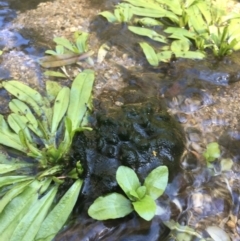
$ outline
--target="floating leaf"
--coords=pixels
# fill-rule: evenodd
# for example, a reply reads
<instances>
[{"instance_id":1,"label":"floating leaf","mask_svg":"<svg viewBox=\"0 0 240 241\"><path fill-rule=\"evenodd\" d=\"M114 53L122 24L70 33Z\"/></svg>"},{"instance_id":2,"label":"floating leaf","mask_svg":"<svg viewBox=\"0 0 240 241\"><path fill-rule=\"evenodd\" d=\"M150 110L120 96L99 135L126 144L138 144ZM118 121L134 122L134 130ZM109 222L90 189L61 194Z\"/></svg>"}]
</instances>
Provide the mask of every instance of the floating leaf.
<instances>
[{"instance_id":1,"label":"floating leaf","mask_svg":"<svg viewBox=\"0 0 240 241\"><path fill-rule=\"evenodd\" d=\"M70 188L64 195L48 215L41 225L39 230L35 238L35 241L39 241L42 240L47 241L51 241L63 226L68 218L76 202L80 192L83 181L79 179L70 187Z\"/></svg>"},{"instance_id":2,"label":"floating leaf","mask_svg":"<svg viewBox=\"0 0 240 241\"><path fill-rule=\"evenodd\" d=\"M134 207L134 209L139 215L139 216L148 221L152 219L154 217L156 210L157 207L155 202L150 196L146 195L145 197L140 200L132 203Z\"/></svg>"},{"instance_id":3,"label":"floating leaf","mask_svg":"<svg viewBox=\"0 0 240 241\"><path fill-rule=\"evenodd\" d=\"M133 211L133 209L130 201L122 195L117 193L112 193L102 197L98 197L90 207L88 211L89 216L97 220L103 220L119 218L123 217L127 215Z\"/></svg>"},{"instance_id":4,"label":"floating leaf","mask_svg":"<svg viewBox=\"0 0 240 241\"><path fill-rule=\"evenodd\" d=\"M160 166L156 168L149 173L145 180L144 185L146 188L147 189L146 194L150 196L155 200L162 195L166 188L168 181L168 168L165 166Z\"/></svg>"},{"instance_id":5,"label":"floating leaf","mask_svg":"<svg viewBox=\"0 0 240 241\"><path fill-rule=\"evenodd\" d=\"M129 198L130 200L131 198L130 191L134 190L135 191L140 187L140 183L138 178L135 172L131 168L124 166L120 166L117 170L116 175L116 179L118 183L118 184Z\"/></svg>"}]
</instances>

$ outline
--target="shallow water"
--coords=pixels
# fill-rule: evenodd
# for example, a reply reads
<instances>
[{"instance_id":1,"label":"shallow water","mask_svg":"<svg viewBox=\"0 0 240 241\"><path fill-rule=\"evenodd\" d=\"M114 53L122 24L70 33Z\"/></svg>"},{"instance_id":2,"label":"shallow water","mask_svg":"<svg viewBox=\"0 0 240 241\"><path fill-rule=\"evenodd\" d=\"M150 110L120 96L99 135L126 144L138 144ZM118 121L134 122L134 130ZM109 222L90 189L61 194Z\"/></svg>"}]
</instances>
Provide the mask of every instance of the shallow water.
<instances>
[{"instance_id":1,"label":"shallow water","mask_svg":"<svg viewBox=\"0 0 240 241\"><path fill-rule=\"evenodd\" d=\"M240 57L238 53L219 61L211 58L203 61L179 60L170 64L164 64L157 68L150 68L143 57L137 44L138 40L126 31L126 26L111 26L98 17L91 25L91 30L98 32L99 42L108 42L119 49L119 56L126 52L129 56L135 60L138 64L129 70L122 66L118 68L126 83L139 86L150 95L154 95L162 98L171 113L182 125L185 131L187 141L186 152L182 159L182 169L169 185L164 196L158 200L158 214L152 222L146 222L132 215L122 220L103 222L94 221L83 214L78 215L56 240L129 240L148 240L152 241L163 240L170 231L161 223L171 218L183 225L190 225L206 237L205 228L210 225L219 226L231 234L233 240L239 240L240 227L239 221L239 159L240 153L238 148L240 139L239 119L240 115L239 102L240 93L239 78ZM26 63L31 63L35 61L37 57L42 55L44 48L32 46L32 38L23 37L21 33L11 27L11 22L17 15L17 10L24 12L36 7L38 3L43 1L18 1L0 1L0 48L6 48L7 56L12 56L16 58L24 54L29 58ZM221 145L222 157L232 159L234 163L232 170L221 172L220 160L216 160L213 171L207 168L201 154L208 143L217 140ZM91 0L88 5L99 9L110 8L119 1L99 1ZM5 67L0 65L0 79L9 79L12 74ZM41 69L36 65L37 77L33 84L43 85L41 78ZM3 100L9 100L5 93L0 93ZM4 108L0 111L6 113L6 102L2 102ZM195 236L191 240L198 240ZM119 101L118 97L114 102Z\"/></svg>"}]
</instances>

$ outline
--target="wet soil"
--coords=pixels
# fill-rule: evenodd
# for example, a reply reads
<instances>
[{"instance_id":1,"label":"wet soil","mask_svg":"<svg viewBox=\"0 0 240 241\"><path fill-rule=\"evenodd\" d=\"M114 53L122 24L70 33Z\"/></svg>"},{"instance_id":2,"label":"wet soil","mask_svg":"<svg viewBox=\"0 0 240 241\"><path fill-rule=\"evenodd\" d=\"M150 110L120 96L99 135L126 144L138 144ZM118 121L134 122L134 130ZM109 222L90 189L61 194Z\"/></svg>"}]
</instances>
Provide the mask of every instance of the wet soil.
<instances>
[{"instance_id":1,"label":"wet soil","mask_svg":"<svg viewBox=\"0 0 240 241\"><path fill-rule=\"evenodd\" d=\"M76 30L90 32L89 46L95 51L94 60L94 66L90 66L85 63L75 66L66 67L69 73L87 68L92 68L97 72L94 94L97 99L101 97L106 106L117 108L125 104L124 99L117 94L119 90L133 84L143 91L145 96L157 96L166 107L169 113L181 124L186 136L186 151L180 161L180 170L168 187L165 194L158 202L159 208L165 212L160 212L152 222L147 223L132 216L116 222L95 222L83 214L72 219L72 225L65 230L56 240L114 240L117 236L119 240L161 240L169 231L162 224L160 219L165 221L172 218L182 224L192 226L201 233L209 225L216 225L230 233L233 241L240 239L239 194L239 154L240 128L239 124L240 116L240 84L239 80L240 54L236 53L221 60L210 58L204 61L180 60L175 61L170 64L162 64L157 68L149 67L138 45L139 40L127 31L125 26L117 26L108 24L104 19L96 15L102 10L110 9L119 1L113 0L99 1L71 0L57 0L53 1L0 1L0 48L5 51L0 60L0 79L6 79L13 78L24 81L37 88L43 88L45 80L37 60L45 50L54 47L52 39L57 36L64 36L70 39ZM202 157L203 152L207 144L213 141L217 141L221 144L222 158L231 158L234 163L233 168L228 171L221 172L220 160L216 160L213 170L208 169ZM110 49L102 63L97 63L97 50L105 42L109 43ZM6 112L6 102L9 98L5 92L1 93L2 107L1 112ZM239 6L231 3L230 8Z\"/></svg>"}]
</instances>

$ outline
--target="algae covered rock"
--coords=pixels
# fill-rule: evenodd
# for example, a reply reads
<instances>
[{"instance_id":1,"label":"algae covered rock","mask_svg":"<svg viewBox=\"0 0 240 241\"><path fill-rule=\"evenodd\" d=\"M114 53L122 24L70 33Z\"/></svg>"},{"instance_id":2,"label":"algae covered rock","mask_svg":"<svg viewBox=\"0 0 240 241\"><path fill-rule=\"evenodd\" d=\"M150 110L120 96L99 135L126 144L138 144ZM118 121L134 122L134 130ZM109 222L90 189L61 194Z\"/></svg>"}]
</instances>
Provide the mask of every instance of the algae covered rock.
<instances>
[{"instance_id":1,"label":"algae covered rock","mask_svg":"<svg viewBox=\"0 0 240 241\"><path fill-rule=\"evenodd\" d=\"M89 132L82 132L78 134L73 142L73 155L76 161L80 160L84 169L84 186L82 192L83 196L90 201L99 196L114 191L119 191L115 177L117 168L121 165L128 166L135 170L142 182L149 172L160 165L165 165L169 167L170 179L178 172L179 166L179 160L184 148L184 138L182 130L176 121L168 113L161 101L155 97L148 97L147 99L142 91L134 87L129 87L124 89L121 93L115 93L113 98L122 104L115 105L104 102L104 96L100 96L100 101L97 101L95 115L95 119L93 122L93 131ZM106 99L111 99L109 92Z\"/></svg>"}]
</instances>

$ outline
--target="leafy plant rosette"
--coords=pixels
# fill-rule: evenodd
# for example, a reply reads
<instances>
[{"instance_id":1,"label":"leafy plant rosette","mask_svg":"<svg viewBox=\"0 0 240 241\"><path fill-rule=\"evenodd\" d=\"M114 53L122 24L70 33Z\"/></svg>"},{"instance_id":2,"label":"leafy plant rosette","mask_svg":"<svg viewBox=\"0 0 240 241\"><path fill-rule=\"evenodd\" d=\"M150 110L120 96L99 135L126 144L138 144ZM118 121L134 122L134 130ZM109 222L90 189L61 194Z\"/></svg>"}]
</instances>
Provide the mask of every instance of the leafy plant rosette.
<instances>
[{"instance_id":1,"label":"leafy plant rosette","mask_svg":"<svg viewBox=\"0 0 240 241\"><path fill-rule=\"evenodd\" d=\"M205 56L205 51L210 49L215 56L221 57L232 53L232 52L240 49L240 35L238 30L240 25L240 13L226 13L226 1L222 0L212 0L208 1L202 0L124 0L116 6L113 13L106 11L99 13L111 23L129 23L128 29L132 32L163 44L164 46L157 49L145 42L141 42L140 45L149 63L153 66L158 66L159 62L169 62L172 55L178 58L203 59Z\"/></svg>"},{"instance_id":2,"label":"leafy plant rosette","mask_svg":"<svg viewBox=\"0 0 240 241\"><path fill-rule=\"evenodd\" d=\"M85 130L90 130L90 128L86 127L88 114L91 107L91 95L94 78L94 72L91 70L84 70L73 81L71 88L63 87L56 83L52 86L51 82L46 83L47 91L46 96L41 95L39 92L20 82L15 80L6 81L1 84L14 97L9 104L9 108L11 112L6 119L0 114L0 144L4 145L19 151L33 159L33 161L23 161L0 154L0 226L1 240L18 241L33 240L37 241L44 240L52 240L62 227L68 218L77 200L83 182L79 177L82 171L81 163L78 161L75 165L68 163L68 152L72 142L75 132ZM67 180L73 183L63 196L59 196L59 188Z\"/></svg>"},{"instance_id":3,"label":"leafy plant rosette","mask_svg":"<svg viewBox=\"0 0 240 241\"><path fill-rule=\"evenodd\" d=\"M126 196L118 193L111 193L105 196L98 197L94 202L89 208L88 213L93 219L101 220L114 219L123 217L135 210L139 216L148 221L154 217L157 208L155 200L163 194L166 188L168 181L168 168L165 166L160 166L151 171L146 178L142 186L135 172L131 168L124 166L120 166L116 173L116 179L119 185L124 192Z\"/></svg>"}]
</instances>

